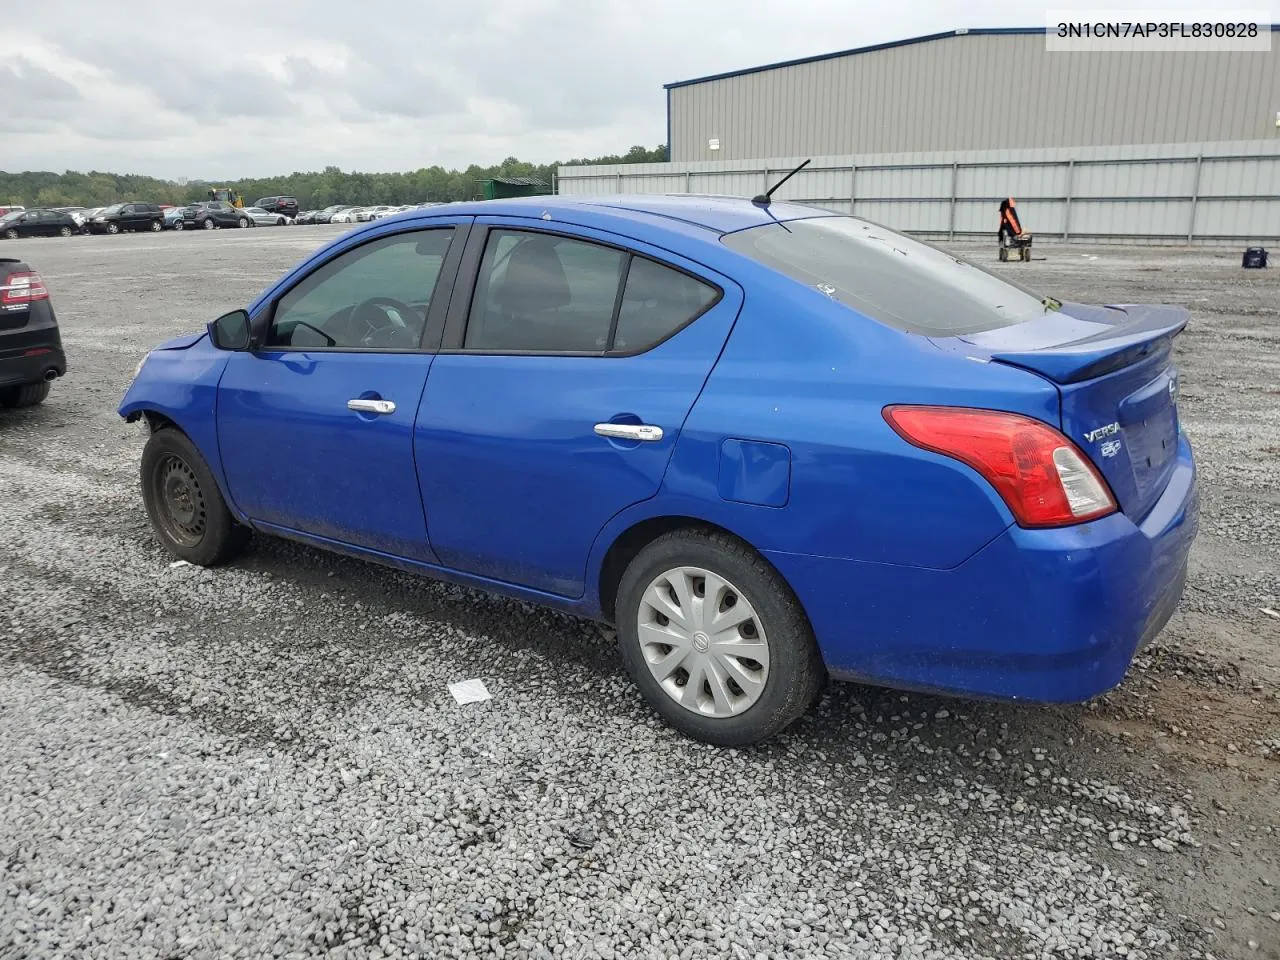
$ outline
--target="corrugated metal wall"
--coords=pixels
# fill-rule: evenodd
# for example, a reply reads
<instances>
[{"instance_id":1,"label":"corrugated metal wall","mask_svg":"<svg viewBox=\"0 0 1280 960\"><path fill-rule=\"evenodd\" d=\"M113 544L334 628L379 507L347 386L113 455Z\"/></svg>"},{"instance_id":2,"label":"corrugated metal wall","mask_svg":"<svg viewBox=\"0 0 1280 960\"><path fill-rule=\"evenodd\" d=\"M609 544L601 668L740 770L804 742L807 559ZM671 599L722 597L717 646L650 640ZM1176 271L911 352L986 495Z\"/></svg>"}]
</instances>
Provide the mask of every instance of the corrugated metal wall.
<instances>
[{"instance_id":1,"label":"corrugated metal wall","mask_svg":"<svg viewBox=\"0 0 1280 960\"><path fill-rule=\"evenodd\" d=\"M1105 145L1273 139L1280 143L1280 41L1267 52L1046 52L1044 34L975 32L668 87L671 159L676 160L735 160L770 156ZM719 151L709 150L710 139L719 139Z\"/></svg>"},{"instance_id":2,"label":"corrugated metal wall","mask_svg":"<svg viewBox=\"0 0 1280 960\"><path fill-rule=\"evenodd\" d=\"M818 157L774 194L776 198L803 202L864 217L897 229L932 237L994 236L998 206L1001 197L1016 196L1024 227L1038 236L1076 240L1163 243L1276 241L1280 236L1280 140L1035 150L965 151ZM683 193L754 196L805 158L780 157L766 160L559 167L557 191L565 195Z\"/></svg>"}]
</instances>

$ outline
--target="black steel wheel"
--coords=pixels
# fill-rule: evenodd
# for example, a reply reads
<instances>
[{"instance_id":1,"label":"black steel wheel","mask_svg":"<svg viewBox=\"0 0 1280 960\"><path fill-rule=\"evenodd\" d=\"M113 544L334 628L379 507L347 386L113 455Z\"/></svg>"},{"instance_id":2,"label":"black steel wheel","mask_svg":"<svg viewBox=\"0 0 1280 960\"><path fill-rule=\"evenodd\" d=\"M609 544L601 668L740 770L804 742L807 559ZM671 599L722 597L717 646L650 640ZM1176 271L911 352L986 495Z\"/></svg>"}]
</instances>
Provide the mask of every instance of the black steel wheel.
<instances>
[{"instance_id":1,"label":"black steel wheel","mask_svg":"<svg viewBox=\"0 0 1280 960\"><path fill-rule=\"evenodd\" d=\"M160 539L171 553L194 564L210 566L229 561L241 552L250 534L249 529L239 524L231 514L203 457L189 438L175 428L163 428L152 434L144 450L141 467L141 482L143 497L150 520Z\"/></svg>"}]
</instances>

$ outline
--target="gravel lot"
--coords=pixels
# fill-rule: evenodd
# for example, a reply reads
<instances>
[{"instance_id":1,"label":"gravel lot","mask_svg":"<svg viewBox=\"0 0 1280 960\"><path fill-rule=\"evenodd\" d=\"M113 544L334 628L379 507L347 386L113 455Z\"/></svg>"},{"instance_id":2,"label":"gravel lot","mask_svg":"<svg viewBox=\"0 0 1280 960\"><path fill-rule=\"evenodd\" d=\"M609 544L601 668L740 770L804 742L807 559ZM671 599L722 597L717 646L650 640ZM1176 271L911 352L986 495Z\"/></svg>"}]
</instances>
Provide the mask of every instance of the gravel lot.
<instances>
[{"instance_id":1,"label":"gravel lot","mask_svg":"<svg viewBox=\"0 0 1280 960\"><path fill-rule=\"evenodd\" d=\"M996 266L1064 299L1187 303L1195 319L1180 341L1183 419L1202 466L1203 524L1182 609L1118 691L1088 706L1044 709L836 686L788 736L751 752L710 749L672 735L642 707L609 643L590 626L547 612L262 537L229 569L172 568L151 537L136 485L143 431L113 413L137 361L151 345L240 305L336 229L305 228L38 241L3 246L43 272L55 299L71 368L42 408L0 415L0 958L757 957L943 958L1010 957L1280 957L1280 621L1262 609L1280 610L1280 275L1239 270L1239 252L1036 246L1044 261ZM445 684L478 675L495 699L459 708ZM994 262L994 245L956 250Z\"/></svg>"}]
</instances>

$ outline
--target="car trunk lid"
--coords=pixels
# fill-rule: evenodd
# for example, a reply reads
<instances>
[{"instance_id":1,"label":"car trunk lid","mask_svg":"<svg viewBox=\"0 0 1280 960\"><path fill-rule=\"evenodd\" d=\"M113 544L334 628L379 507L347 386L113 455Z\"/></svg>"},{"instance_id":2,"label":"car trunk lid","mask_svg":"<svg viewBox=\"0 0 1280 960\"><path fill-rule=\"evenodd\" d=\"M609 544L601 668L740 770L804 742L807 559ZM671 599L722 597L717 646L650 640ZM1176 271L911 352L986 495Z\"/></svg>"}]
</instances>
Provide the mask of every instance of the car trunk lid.
<instances>
[{"instance_id":1,"label":"car trunk lid","mask_svg":"<svg viewBox=\"0 0 1280 960\"><path fill-rule=\"evenodd\" d=\"M958 338L971 350L978 347L990 361L1026 369L1056 384L1061 397L1061 428L1089 457L1108 482L1123 512L1135 520L1145 515L1163 491L1175 465L1179 428L1176 406L1178 379L1172 359L1173 340L1189 321L1186 309L1176 306L1063 304L1061 309L1027 322Z\"/></svg>"}]
</instances>

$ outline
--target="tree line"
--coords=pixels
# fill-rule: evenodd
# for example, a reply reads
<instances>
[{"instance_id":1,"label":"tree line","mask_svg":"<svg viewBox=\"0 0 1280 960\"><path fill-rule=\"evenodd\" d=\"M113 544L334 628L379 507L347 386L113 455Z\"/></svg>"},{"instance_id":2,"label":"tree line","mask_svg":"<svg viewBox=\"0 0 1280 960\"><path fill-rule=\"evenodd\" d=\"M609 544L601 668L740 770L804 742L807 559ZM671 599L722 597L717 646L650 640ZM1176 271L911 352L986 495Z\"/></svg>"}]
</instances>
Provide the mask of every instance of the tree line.
<instances>
[{"instance_id":1,"label":"tree line","mask_svg":"<svg viewBox=\"0 0 1280 960\"><path fill-rule=\"evenodd\" d=\"M452 170L436 165L409 172L387 173L344 172L334 165L315 172L297 172L284 176L223 181L173 181L138 175L125 175L93 171L0 173L0 204L20 204L27 207L79 206L98 207L121 201L137 200L180 205L206 199L210 187L229 188L242 195L248 204L261 197L280 195L295 196L303 209L321 208L340 203L359 205L441 202L475 199L479 196L480 181L494 177L535 177L550 187L557 166L660 162L668 158L665 144L650 149L637 144L626 153L547 164L533 164L510 157L495 166L470 165L464 170Z\"/></svg>"}]
</instances>

